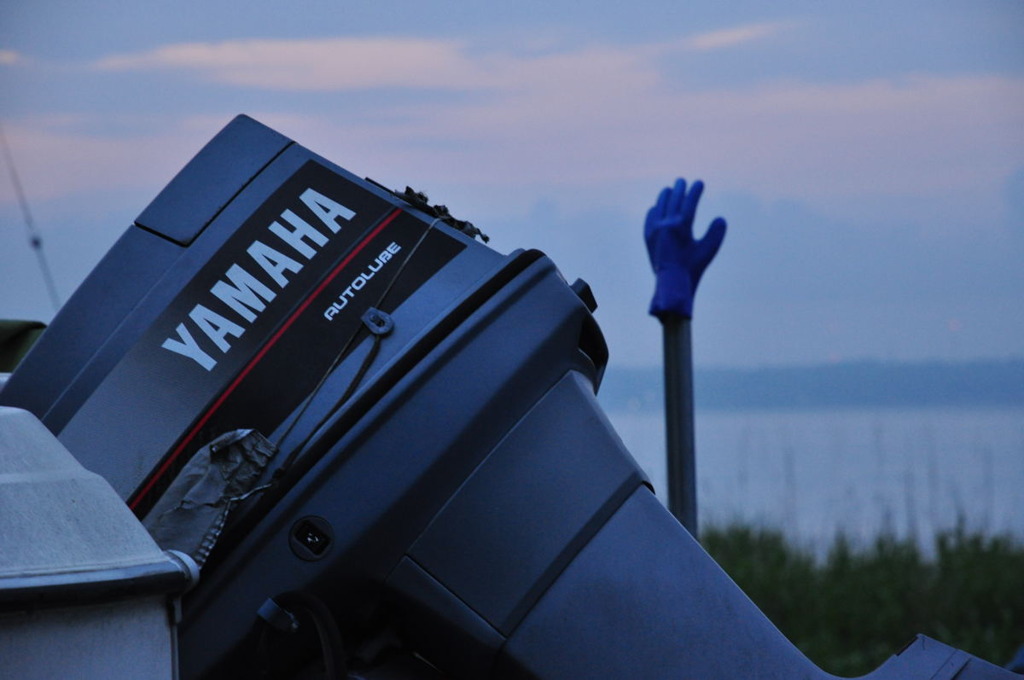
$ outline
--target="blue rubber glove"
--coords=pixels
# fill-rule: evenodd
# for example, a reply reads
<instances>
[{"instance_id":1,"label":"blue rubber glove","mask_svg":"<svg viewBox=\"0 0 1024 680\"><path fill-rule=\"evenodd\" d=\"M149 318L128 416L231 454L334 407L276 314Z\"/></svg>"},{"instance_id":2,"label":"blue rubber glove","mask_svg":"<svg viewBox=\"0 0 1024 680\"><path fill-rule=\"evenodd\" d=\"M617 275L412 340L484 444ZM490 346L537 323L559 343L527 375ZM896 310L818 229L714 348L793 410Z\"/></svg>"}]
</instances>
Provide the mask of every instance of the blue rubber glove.
<instances>
[{"instance_id":1,"label":"blue rubber glove","mask_svg":"<svg viewBox=\"0 0 1024 680\"><path fill-rule=\"evenodd\" d=\"M673 188L663 188L656 203L648 212L645 224L645 239L652 266L656 276L656 289L648 312L663 321L668 316L674 315L686 318L692 318L694 296L702 274L717 252L725 236L727 222L721 217L715 218L703 238L695 241L692 228L698 202L703 190L703 182L695 181L687 193L685 180L677 179Z\"/></svg>"}]
</instances>

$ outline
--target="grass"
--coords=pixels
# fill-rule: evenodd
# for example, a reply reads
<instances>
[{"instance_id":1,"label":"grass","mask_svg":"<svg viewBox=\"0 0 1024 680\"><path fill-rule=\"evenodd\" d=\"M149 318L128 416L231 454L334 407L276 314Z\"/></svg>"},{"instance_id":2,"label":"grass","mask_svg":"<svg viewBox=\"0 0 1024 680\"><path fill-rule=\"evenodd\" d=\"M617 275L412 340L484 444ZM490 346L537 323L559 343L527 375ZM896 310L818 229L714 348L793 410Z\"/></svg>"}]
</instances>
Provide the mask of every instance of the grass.
<instances>
[{"instance_id":1,"label":"grass","mask_svg":"<svg viewBox=\"0 0 1024 680\"><path fill-rule=\"evenodd\" d=\"M936 536L934 555L926 557L913 540L882 536L869 547L857 549L839 535L823 561L788 542L779 531L740 526L702 528L701 543L723 568L793 643L825 671L844 676L860 676L874 669L920 632L998 665L1006 664L1024 642L1024 546L1006 537L983 536L958 529Z\"/></svg>"}]
</instances>

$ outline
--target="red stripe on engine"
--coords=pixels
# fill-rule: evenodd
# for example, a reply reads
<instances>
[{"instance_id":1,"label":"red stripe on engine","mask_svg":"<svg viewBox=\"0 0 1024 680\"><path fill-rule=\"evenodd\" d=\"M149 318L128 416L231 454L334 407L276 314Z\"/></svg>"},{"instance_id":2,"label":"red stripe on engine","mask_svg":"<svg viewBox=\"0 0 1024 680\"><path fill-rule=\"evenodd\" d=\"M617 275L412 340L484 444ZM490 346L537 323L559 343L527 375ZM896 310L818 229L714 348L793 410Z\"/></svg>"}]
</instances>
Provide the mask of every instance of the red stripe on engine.
<instances>
[{"instance_id":1,"label":"red stripe on engine","mask_svg":"<svg viewBox=\"0 0 1024 680\"><path fill-rule=\"evenodd\" d=\"M325 288L367 245L374 238L396 218L402 211L396 208L377 225L330 273L290 316L249 362L198 421L144 485L130 500L128 504L132 511L136 508L205 425L238 386L296 320Z\"/></svg>"}]
</instances>

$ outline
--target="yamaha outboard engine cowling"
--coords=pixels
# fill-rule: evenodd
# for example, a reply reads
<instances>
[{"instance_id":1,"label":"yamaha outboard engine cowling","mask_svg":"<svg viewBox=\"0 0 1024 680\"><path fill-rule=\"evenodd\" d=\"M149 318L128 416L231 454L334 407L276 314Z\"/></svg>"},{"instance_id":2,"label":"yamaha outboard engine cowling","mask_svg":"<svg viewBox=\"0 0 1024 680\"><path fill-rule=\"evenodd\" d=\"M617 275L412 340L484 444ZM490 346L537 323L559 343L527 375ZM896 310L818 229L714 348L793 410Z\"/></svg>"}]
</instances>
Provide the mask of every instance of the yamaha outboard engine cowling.
<instances>
[{"instance_id":1,"label":"yamaha outboard engine cowling","mask_svg":"<svg viewBox=\"0 0 1024 680\"><path fill-rule=\"evenodd\" d=\"M181 677L345 677L564 678L828 678L783 637L660 504L593 398L608 358L589 289L581 280L569 286L546 256L534 250L501 255L476 240L477 230L410 189L400 194L357 177L243 115L207 145L140 216L71 299L0 393L0 402L33 411L86 467L104 476L166 548L184 549L204 564L200 584L185 597L180 635ZM982 677L1004 677L998 668L926 638L919 638L871 676L881 678Z\"/></svg>"}]
</instances>

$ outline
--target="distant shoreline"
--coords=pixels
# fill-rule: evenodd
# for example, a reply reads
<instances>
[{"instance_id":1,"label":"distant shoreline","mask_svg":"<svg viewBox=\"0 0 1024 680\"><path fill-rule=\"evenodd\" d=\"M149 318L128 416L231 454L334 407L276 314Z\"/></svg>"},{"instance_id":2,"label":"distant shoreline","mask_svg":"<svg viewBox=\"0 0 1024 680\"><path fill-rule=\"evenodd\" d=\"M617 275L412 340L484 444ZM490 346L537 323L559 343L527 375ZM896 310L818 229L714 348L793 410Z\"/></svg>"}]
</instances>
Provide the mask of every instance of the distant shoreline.
<instances>
[{"instance_id":1,"label":"distant shoreline","mask_svg":"<svg viewBox=\"0 0 1024 680\"><path fill-rule=\"evenodd\" d=\"M884 408L941 407L976 408L1011 406L1024 406L1024 359L959 362L934 362L908 363L861 361L815 366L742 369L696 369L694 379L695 403L698 410L801 409L805 410L861 407ZM640 412L661 410L662 406L662 375L660 367L628 368L612 366L607 370L598 398L606 410Z\"/></svg>"}]
</instances>

